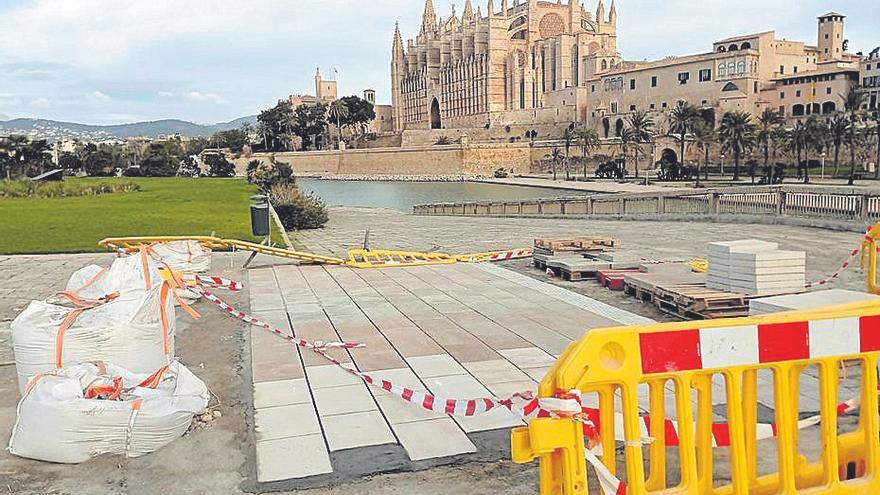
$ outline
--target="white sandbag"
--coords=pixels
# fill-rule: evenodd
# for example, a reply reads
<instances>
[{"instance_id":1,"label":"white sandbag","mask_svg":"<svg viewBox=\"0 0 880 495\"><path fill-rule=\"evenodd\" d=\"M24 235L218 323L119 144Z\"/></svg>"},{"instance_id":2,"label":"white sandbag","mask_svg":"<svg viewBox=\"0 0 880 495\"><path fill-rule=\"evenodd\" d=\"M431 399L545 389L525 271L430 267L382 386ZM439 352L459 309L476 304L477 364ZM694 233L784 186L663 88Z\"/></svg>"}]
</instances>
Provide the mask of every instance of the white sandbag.
<instances>
[{"instance_id":1,"label":"white sandbag","mask_svg":"<svg viewBox=\"0 0 880 495\"><path fill-rule=\"evenodd\" d=\"M187 273L204 273L211 269L211 251L201 245L198 241L190 240L159 243L150 247L152 251L162 262L167 264L172 270Z\"/></svg>"},{"instance_id":2,"label":"white sandbag","mask_svg":"<svg viewBox=\"0 0 880 495\"><path fill-rule=\"evenodd\" d=\"M134 255L115 259L109 268L105 268L95 265L87 266L73 273L70 278L65 290L75 293L83 299L99 299L109 294L118 292L121 297L132 298L139 298L142 292L161 284L163 280L159 272L159 264L152 257L139 253Z\"/></svg>"},{"instance_id":3,"label":"white sandbag","mask_svg":"<svg viewBox=\"0 0 880 495\"><path fill-rule=\"evenodd\" d=\"M24 391L25 384L32 376L68 365L99 360L113 362L135 372L150 372L168 363L174 356L175 334L175 298L161 280L148 291L130 289L121 293L120 297L82 312L59 339L59 331L65 319L75 309L70 306L35 300L11 323L14 351L20 391Z\"/></svg>"},{"instance_id":4,"label":"white sandbag","mask_svg":"<svg viewBox=\"0 0 880 495\"><path fill-rule=\"evenodd\" d=\"M194 415L203 412L208 403L209 395L206 385L179 362L172 362L152 386L144 381L156 377L148 373L134 373L122 367L108 363L91 363L75 365L35 377L17 407L17 417L7 449L16 456L57 463L80 463L102 454L112 454L138 457L160 449L185 433L189 427ZM114 379L121 379L121 395L117 398L86 398L95 385L114 385Z\"/></svg>"}]
</instances>

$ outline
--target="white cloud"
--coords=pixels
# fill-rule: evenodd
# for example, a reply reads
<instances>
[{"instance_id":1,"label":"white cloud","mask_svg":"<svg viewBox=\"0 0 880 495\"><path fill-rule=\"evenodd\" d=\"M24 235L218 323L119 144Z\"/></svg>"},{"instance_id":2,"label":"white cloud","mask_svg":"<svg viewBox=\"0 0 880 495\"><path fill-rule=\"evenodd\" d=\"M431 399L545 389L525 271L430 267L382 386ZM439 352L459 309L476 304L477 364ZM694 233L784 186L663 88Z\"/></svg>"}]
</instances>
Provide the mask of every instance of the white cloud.
<instances>
[{"instance_id":1,"label":"white cloud","mask_svg":"<svg viewBox=\"0 0 880 495\"><path fill-rule=\"evenodd\" d=\"M203 102L211 102L217 104L227 104L228 100L217 94L213 93L206 93L195 91L191 91L186 94L187 99L192 101Z\"/></svg>"},{"instance_id":2,"label":"white cloud","mask_svg":"<svg viewBox=\"0 0 880 495\"><path fill-rule=\"evenodd\" d=\"M45 109L50 107L51 103L49 99L42 97L30 101L29 104L32 107L41 109Z\"/></svg>"},{"instance_id":3,"label":"white cloud","mask_svg":"<svg viewBox=\"0 0 880 495\"><path fill-rule=\"evenodd\" d=\"M110 96L100 91L96 90L86 95L89 100L98 101L106 101L110 99Z\"/></svg>"}]
</instances>

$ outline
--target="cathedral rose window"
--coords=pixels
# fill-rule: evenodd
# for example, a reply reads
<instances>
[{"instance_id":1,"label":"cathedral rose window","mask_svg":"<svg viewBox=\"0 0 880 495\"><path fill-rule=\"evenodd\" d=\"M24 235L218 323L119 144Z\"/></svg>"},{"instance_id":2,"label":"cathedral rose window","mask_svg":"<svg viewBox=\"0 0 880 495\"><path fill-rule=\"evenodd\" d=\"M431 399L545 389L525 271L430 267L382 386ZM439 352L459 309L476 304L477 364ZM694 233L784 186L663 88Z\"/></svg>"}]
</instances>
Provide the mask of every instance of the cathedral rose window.
<instances>
[{"instance_id":1,"label":"cathedral rose window","mask_svg":"<svg viewBox=\"0 0 880 495\"><path fill-rule=\"evenodd\" d=\"M555 13L548 13L541 18L539 25L539 30L541 37L545 39L557 36L565 33L565 23L562 17Z\"/></svg>"}]
</instances>

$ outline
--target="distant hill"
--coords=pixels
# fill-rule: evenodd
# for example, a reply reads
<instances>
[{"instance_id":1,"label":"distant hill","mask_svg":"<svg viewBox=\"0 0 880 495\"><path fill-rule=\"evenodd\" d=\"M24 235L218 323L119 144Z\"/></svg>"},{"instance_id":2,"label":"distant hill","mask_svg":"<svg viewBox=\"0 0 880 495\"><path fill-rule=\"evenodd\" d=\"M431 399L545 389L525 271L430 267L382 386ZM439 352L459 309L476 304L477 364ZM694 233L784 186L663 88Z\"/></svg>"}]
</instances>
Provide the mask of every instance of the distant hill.
<instances>
[{"instance_id":1,"label":"distant hill","mask_svg":"<svg viewBox=\"0 0 880 495\"><path fill-rule=\"evenodd\" d=\"M256 116L247 116L228 122L206 125L175 119L169 119L147 122L140 122L116 125L91 125L40 119L22 118L4 121L0 121L0 135L19 134L27 135L33 138L55 141L66 139L99 140L116 138L121 139L140 136L154 138L160 135L178 134L189 137L207 137L217 132L241 127L245 122L256 125Z\"/></svg>"}]
</instances>

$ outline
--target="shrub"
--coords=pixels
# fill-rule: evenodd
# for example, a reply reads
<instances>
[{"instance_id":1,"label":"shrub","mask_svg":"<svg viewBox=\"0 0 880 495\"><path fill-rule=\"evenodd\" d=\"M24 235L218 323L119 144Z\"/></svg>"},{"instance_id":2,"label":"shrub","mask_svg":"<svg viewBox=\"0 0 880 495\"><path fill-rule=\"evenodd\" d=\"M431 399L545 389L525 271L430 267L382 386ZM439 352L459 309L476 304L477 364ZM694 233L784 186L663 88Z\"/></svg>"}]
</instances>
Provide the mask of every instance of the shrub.
<instances>
[{"instance_id":1,"label":"shrub","mask_svg":"<svg viewBox=\"0 0 880 495\"><path fill-rule=\"evenodd\" d=\"M291 167L285 163L269 163L261 162L251 174L250 181L260 187L262 191L269 191L274 186L290 185L295 183L295 179Z\"/></svg>"},{"instance_id":2,"label":"shrub","mask_svg":"<svg viewBox=\"0 0 880 495\"><path fill-rule=\"evenodd\" d=\"M205 156L205 162L208 166L209 170L208 171L210 176L215 177L233 177L235 174L235 166L225 158L227 157L220 154L209 154Z\"/></svg>"},{"instance_id":3,"label":"shrub","mask_svg":"<svg viewBox=\"0 0 880 495\"><path fill-rule=\"evenodd\" d=\"M142 177L143 175L141 169L138 167L130 167L123 170L122 175L125 177Z\"/></svg>"},{"instance_id":4,"label":"shrub","mask_svg":"<svg viewBox=\"0 0 880 495\"><path fill-rule=\"evenodd\" d=\"M253 183L253 175L257 168L261 166L263 162L260 160L254 159L256 160L251 160L248 164L246 168L246 176L248 182Z\"/></svg>"},{"instance_id":5,"label":"shrub","mask_svg":"<svg viewBox=\"0 0 880 495\"><path fill-rule=\"evenodd\" d=\"M289 231L294 230L314 229L321 228L329 219L326 206L322 200L312 194L304 194L295 186L290 184L272 186L268 193L273 206L279 217L284 228Z\"/></svg>"},{"instance_id":6,"label":"shrub","mask_svg":"<svg viewBox=\"0 0 880 495\"><path fill-rule=\"evenodd\" d=\"M67 182L42 182L26 180L17 180L13 181L0 181L0 198L53 198L66 197L95 196L104 194L140 191L140 186L133 182L127 181Z\"/></svg>"},{"instance_id":7,"label":"shrub","mask_svg":"<svg viewBox=\"0 0 880 495\"><path fill-rule=\"evenodd\" d=\"M186 156L181 160L181 164L178 170L177 175L181 177L199 177L201 172L195 159L191 156Z\"/></svg>"},{"instance_id":8,"label":"shrub","mask_svg":"<svg viewBox=\"0 0 880 495\"><path fill-rule=\"evenodd\" d=\"M439 146L444 145L448 145L452 144L452 140L447 136L440 136L435 142L434 144Z\"/></svg>"}]
</instances>

